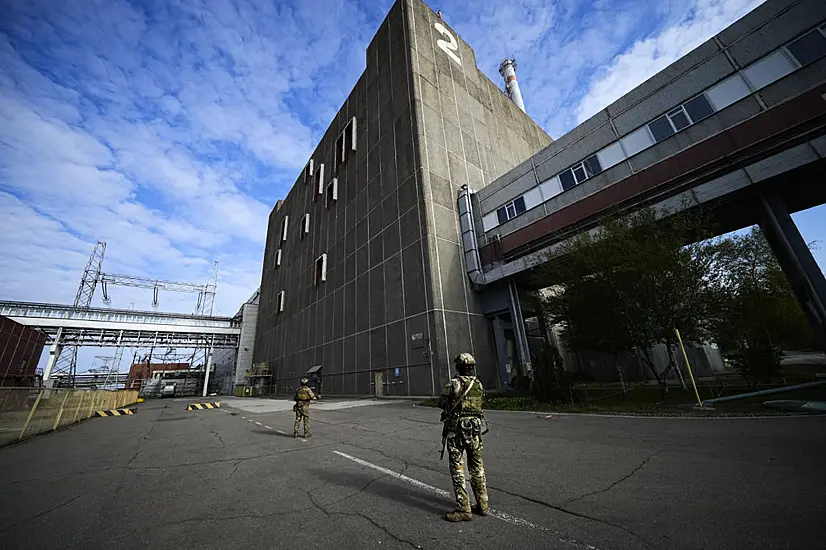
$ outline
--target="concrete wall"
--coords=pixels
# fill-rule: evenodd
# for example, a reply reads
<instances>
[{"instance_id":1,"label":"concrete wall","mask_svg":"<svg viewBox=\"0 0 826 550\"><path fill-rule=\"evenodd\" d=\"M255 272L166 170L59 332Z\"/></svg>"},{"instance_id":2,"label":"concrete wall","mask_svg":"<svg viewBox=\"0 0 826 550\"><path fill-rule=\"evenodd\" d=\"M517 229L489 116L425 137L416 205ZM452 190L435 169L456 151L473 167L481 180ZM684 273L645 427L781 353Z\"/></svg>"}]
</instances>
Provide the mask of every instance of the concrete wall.
<instances>
[{"instance_id":1,"label":"concrete wall","mask_svg":"<svg viewBox=\"0 0 826 550\"><path fill-rule=\"evenodd\" d=\"M258 315L259 305L246 303L242 307L242 315L241 332L239 338L239 345L235 359L237 360L233 366L234 378L234 385L242 385L246 383L244 374L251 369L253 362L254 348Z\"/></svg>"},{"instance_id":2,"label":"concrete wall","mask_svg":"<svg viewBox=\"0 0 826 550\"><path fill-rule=\"evenodd\" d=\"M463 254L458 231L457 194L464 184L478 191L503 173L551 142L551 138L508 99L506 95L477 68L473 50L449 25L420 1L410 1L412 38L410 46L416 138L421 164L419 172L421 195L421 236L427 268L425 274L429 312L427 319L433 356L439 378L437 387L448 378L451 358L467 350L477 357L477 370L486 386L492 388L498 384L497 367L489 327L477 297L464 273ZM450 43L452 38L456 44L455 58L438 46L439 39Z\"/></svg>"},{"instance_id":3,"label":"concrete wall","mask_svg":"<svg viewBox=\"0 0 826 550\"><path fill-rule=\"evenodd\" d=\"M300 176L282 204L270 214L253 362L268 362L274 369L277 391L290 392L311 365L323 364L325 394L430 395L440 389L448 374L448 358L468 349L482 358L481 370L493 372L487 325L466 282L457 232L456 193L463 183L479 188L550 142L550 138L477 70L472 50L420 0L399 0L392 8L368 47L365 71L311 157L315 168L325 164L324 186L331 180L335 141L352 117L356 117L356 149L338 174L338 200L327 209L323 196L314 201L314 190ZM434 29L439 22L456 38L459 66L435 45L444 37ZM327 253L327 280L315 285L315 260ZM300 220L309 212L310 231L302 236ZM277 312L277 295L285 291L284 312ZM281 223L288 218L287 242L281 242ZM281 266L275 265L276 251L281 248Z\"/></svg>"}]
</instances>

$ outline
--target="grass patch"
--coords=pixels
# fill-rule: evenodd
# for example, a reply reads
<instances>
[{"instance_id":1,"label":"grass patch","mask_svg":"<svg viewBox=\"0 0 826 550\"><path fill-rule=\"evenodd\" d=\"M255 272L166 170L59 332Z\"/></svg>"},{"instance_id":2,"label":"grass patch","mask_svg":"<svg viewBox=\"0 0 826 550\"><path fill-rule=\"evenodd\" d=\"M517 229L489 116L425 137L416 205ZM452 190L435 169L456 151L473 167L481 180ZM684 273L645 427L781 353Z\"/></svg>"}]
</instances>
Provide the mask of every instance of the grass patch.
<instances>
[{"instance_id":1,"label":"grass patch","mask_svg":"<svg viewBox=\"0 0 826 550\"><path fill-rule=\"evenodd\" d=\"M485 410L554 412L590 413L687 414L692 412L691 406L697 402L693 389L670 388L668 395L663 396L658 387L636 387L623 393L616 388L589 388L585 391L579 391L574 395L579 398L574 401L547 403L530 396L508 396L494 395L486 396L483 405ZM761 406L764 401L779 399L810 400L826 401L826 385L817 387L749 398L715 404L714 409L720 413L751 413L772 414L772 410ZM697 388L703 401L718 396L735 395L752 391L748 386L729 386L720 393L719 387L715 393L708 387ZM437 407L437 398L424 401L423 406ZM758 387L759 390L767 387Z\"/></svg>"}]
</instances>

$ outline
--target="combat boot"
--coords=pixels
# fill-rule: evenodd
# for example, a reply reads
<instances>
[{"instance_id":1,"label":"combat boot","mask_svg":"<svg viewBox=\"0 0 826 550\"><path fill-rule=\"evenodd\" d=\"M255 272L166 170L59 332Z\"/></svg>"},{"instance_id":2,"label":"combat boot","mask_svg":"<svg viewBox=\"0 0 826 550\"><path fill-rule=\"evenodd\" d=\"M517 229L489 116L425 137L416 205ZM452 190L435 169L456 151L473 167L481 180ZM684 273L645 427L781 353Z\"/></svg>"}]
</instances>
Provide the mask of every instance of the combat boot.
<instances>
[{"instance_id":1,"label":"combat boot","mask_svg":"<svg viewBox=\"0 0 826 550\"><path fill-rule=\"evenodd\" d=\"M312 434L308 432L304 434L304 438L308 438L312 437Z\"/></svg>"},{"instance_id":2,"label":"combat boot","mask_svg":"<svg viewBox=\"0 0 826 550\"><path fill-rule=\"evenodd\" d=\"M488 514L488 507L487 503L483 504L476 504L476 505L472 507L472 513L482 516L487 516Z\"/></svg>"},{"instance_id":3,"label":"combat boot","mask_svg":"<svg viewBox=\"0 0 826 550\"><path fill-rule=\"evenodd\" d=\"M446 519L451 522L471 521L474 518L469 510L456 509L446 515Z\"/></svg>"},{"instance_id":4,"label":"combat boot","mask_svg":"<svg viewBox=\"0 0 826 550\"><path fill-rule=\"evenodd\" d=\"M299 434L296 430L293 435L294 438L298 438L299 436Z\"/></svg>"}]
</instances>

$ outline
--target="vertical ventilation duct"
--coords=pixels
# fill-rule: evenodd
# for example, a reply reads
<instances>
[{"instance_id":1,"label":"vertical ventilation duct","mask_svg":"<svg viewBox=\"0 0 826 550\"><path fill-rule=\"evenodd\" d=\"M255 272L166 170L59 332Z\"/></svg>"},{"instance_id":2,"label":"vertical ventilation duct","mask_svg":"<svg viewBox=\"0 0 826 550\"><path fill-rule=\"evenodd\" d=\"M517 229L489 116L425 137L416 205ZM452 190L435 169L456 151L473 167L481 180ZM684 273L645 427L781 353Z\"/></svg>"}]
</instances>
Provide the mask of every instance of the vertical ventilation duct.
<instances>
[{"instance_id":1,"label":"vertical ventilation duct","mask_svg":"<svg viewBox=\"0 0 826 550\"><path fill-rule=\"evenodd\" d=\"M471 197L473 190L469 189L467 185L463 185L459 194L458 203L459 219L466 267L468 276L472 282L481 285L485 285L485 277L481 267L479 255L471 202Z\"/></svg>"}]
</instances>

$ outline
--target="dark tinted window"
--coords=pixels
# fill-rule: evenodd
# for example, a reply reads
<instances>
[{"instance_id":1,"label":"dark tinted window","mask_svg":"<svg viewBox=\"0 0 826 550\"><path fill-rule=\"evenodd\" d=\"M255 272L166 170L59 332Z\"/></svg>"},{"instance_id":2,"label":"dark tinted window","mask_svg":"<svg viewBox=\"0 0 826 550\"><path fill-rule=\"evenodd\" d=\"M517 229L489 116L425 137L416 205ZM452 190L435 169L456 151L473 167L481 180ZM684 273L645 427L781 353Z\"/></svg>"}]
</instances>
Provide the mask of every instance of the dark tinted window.
<instances>
[{"instance_id":1,"label":"dark tinted window","mask_svg":"<svg viewBox=\"0 0 826 550\"><path fill-rule=\"evenodd\" d=\"M567 190L575 186L576 182L572 173L571 170L567 170L559 174L560 183L561 183L563 190Z\"/></svg>"},{"instance_id":2,"label":"dark tinted window","mask_svg":"<svg viewBox=\"0 0 826 550\"><path fill-rule=\"evenodd\" d=\"M514 204L517 215L524 213L526 211L525 200L524 202L524 197L520 197L514 200Z\"/></svg>"},{"instance_id":3,"label":"dark tinted window","mask_svg":"<svg viewBox=\"0 0 826 550\"><path fill-rule=\"evenodd\" d=\"M663 116L658 119L650 123L649 126L654 138L657 142L664 140L674 134L674 131L669 121L666 116Z\"/></svg>"},{"instance_id":4,"label":"dark tinted window","mask_svg":"<svg viewBox=\"0 0 826 550\"><path fill-rule=\"evenodd\" d=\"M585 160L584 163L587 173L588 177L592 177L598 174L603 170L598 159L596 155L595 155Z\"/></svg>"},{"instance_id":5,"label":"dark tinted window","mask_svg":"<svg viewBox=\"0 0 826 550\"><path fill-rule=\"evenodd\" d=\"M682 108L680 108L673 111L668 115L677 131L679 131L691 124Z\"/></svg>"},{"instance_id":6,"label":"dark tinted window","mask_svg":"<svg viewBox=\"0 0 826 550\"><path fill-rule=\"evenodd\" d=\"M497 215L499 223L502 224L508 221L508 219L505 206L497 210Z\"/></svg>"},{"instance_id":7,"label":"dark tinted window","mask_svg":"<svg viewBox=\"0 0 826 550\"><path fill-rule=\"evenodd\" d=\"M695 123L713 114L714 110L703 93L701 95L691 100L684 105L685 108L692 120Z\"/></svg>"},{"instance_id":8,"label":"dark tinted window","mask_svg":"<svg viewBox=\"0 0 826 550\"><path fill-rule=\"evenodd\" d=\"M814 30L795 41L787 46L788 49L801 65L806 65L826 55L826 39L818 30Z\"/></svg>"}]
</instances>

